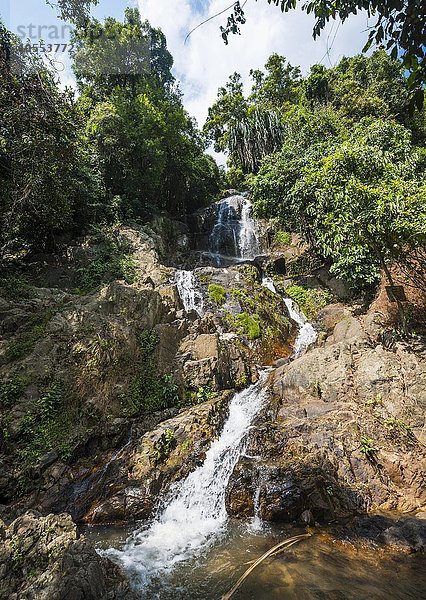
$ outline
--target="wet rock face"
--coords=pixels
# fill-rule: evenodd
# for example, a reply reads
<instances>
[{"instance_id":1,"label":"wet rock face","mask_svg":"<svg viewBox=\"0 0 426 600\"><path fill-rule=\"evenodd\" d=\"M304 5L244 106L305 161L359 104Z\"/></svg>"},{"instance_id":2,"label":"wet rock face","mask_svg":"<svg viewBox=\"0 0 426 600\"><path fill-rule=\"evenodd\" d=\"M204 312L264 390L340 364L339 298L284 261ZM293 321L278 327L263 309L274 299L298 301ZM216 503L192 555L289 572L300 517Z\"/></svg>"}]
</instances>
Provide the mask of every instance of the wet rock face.
<instances>
[{"instance_id":1,"label":"wet rock face","mask_svg":"<svg viewBox=\"0 0 426 600\"><path fill-rule=\"evenodd\" d=\"M232 516L245 518L253 516L255 511L255 504L254 500L256 488L256 482L253 474L251 462L243 458L237 464L233 472L226 491L225 501L228 514Z\"/></svg>"},{"instance_id":2,"label":"wet rock face","mask_svg":"<svg viewBox=\"0 0 426 600\"><path fill-rule=\"evenodd\" d=\"M401 344L396 344L392 352L370 341L360 322L337 307L320 316L326 323L329 334L324 346L310 351L301 357L276 369L271 375L269 385L275 397L275 410L261 416L249 434L247 454L253 458L250 462L245 459L236 467L229 484L227 504L230 514L249 515L256 492L259 498L259 514L266 520L300 520L303 512L309 509L316 521L325 521L361 511L382 510L414 511L424 508L426 504L424 477L426 458L424 447L426 396L426 357Z\"/></svg>"},{"instance_id":3,"label":"wet rock face","mask_svg":"<svg viewBox=\"0 0 426 600\"><path fill-rule=\"evenodd\" d=\"M302 514L305 508L305 495L297 480L291 477L286 477L279 468L268 473L268 479L260 485L259 502L259 516L266 521L270 521L291 522L297 520Z\"/></svg>"},{"instance_id":4,"label":"wet rock face","mask_svg":"<svg viewBox=\"0 0 426 600\"><path fill-rule=\"evenodd\" d=\"M0 598L11 600L133 600L136 599L119 567L107 559L99 556L91 545L82 538L78 539L76 528L69 515L51 515L43 517L35 513L26 513L7 526L0 520Z\"/></svg>"}]
</instances>

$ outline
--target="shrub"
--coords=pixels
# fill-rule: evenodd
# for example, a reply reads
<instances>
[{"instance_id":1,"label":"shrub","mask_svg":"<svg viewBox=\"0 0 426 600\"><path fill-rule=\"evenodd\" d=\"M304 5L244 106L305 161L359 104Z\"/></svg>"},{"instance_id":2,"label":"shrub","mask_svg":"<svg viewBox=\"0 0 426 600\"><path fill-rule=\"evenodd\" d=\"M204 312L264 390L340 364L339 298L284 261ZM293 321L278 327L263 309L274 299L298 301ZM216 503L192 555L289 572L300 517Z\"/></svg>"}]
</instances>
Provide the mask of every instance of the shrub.
<instances>
[{"instance_id":1,"label":"shrub","mask_svg":"<svg viewBox=\"0 0 426 600\"><path fill-rule=\"evenodd\" d=\"M258 339L260 337L261 333L260 319L258 315L250 315L246 313L242 313L234 317L237 329L248 336L250 340Z\"/></svg>"}]
</instances>

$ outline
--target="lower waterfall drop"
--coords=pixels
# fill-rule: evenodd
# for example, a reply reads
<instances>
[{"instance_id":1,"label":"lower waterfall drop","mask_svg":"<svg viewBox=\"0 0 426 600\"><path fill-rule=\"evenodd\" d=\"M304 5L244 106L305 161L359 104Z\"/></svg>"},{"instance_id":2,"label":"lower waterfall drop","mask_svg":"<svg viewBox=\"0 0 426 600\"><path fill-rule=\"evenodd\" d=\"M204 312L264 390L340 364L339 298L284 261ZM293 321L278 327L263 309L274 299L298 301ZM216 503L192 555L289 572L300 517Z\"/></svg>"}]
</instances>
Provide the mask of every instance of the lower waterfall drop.
<instances>
[{"instance_id":1,"label":"lower waterfall drop","mask_svg":"<svg viewBox=\"0 0 426 600\"><path fill-rule=\"evenodd\" d=\"M246 433L263 406L266 393L263 387L264 377L259 382L236 394L229 404L229 414L220 437L213 442L206 455L204 463L188 475L186 479L172 487L164 510L147 529L136 531L127 542L122 551L114 550L106 551L110 557L119 561L135 580L138 586L147 585L153 579L167 573L177 564L188 559L214 541L220 533L224 532L228 517L225 505L225 495L227 484L235 466L246 447Z\"/></svg>"}]
</instances>

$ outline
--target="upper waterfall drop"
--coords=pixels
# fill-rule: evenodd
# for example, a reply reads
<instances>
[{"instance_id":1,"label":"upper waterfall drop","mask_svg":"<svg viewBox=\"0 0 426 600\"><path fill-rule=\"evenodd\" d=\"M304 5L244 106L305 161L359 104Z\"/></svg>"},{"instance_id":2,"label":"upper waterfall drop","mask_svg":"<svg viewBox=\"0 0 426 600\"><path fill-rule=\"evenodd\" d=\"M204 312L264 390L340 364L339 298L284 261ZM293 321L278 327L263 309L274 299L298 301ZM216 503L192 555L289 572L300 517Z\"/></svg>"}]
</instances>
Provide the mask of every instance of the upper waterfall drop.
<instances>
[{"instance_id":1,"label":"upper waterfall drop","mask_svg":"<svg viewBox=\"0 0 426 600\"><path fill-rule=\"evenodd\" d=\"M241 223L238 244L239 256L244 259L254 259L257 254L259 254L259 241L255 222L251 215L252 211L252 204L248 198L243 198L241 213Z\"/></svg>"},{"instance_id":2,"label":"upper waterfall drop","mask_svg":"<svg viewBox=\"0 0 426 600\"><path fill-rule=\"evenodd\" d=\"M251 217L252 206L250 201L246 196L237 194L229 197L222 200L216 204L216 219L209 237L209 251L218 267L225 262L237 262L240 260L253 260L260 250L259 238L255 221Z\"/></svg>"}]
</instances>

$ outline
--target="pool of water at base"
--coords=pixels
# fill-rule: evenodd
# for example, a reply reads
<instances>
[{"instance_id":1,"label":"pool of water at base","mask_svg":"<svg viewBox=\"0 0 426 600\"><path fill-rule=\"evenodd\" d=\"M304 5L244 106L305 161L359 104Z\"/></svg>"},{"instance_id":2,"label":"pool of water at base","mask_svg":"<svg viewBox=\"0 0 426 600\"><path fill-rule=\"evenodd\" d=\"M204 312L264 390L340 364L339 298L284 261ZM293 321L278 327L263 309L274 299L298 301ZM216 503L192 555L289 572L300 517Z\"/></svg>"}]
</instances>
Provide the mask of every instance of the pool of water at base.
<instances>
[{"instance_id":1,"label":"pool of water at base","mask_svg":"<svg viewBox=\"0 0 426 600\"><path fill-rule=\"evenodd\" d=\"M282 554L265 560L249 576L234 595L233 600L416 600L426 599L426 558L424 554L407 555L385 552L381 549L357 548L351 544L336 540L328 533L319 533L294 545ZM265 526L261 529L241 522L231 522L226 533L193 559L177 565L169 572L164 572L151 580L150 584L139 589L140 599L159 600L220 600L252 563L273 546L286 539L303 531L292 526ZM99 549L122 548L132 529L126 527L84 527L83 532ZM138 579L134 573L134 583Z\"/></svg>"}]
</instances>

